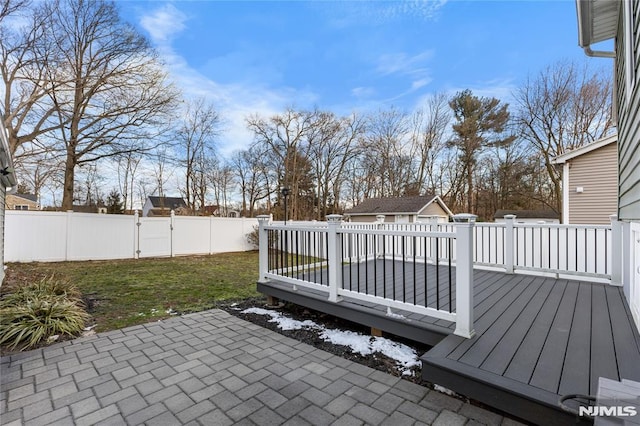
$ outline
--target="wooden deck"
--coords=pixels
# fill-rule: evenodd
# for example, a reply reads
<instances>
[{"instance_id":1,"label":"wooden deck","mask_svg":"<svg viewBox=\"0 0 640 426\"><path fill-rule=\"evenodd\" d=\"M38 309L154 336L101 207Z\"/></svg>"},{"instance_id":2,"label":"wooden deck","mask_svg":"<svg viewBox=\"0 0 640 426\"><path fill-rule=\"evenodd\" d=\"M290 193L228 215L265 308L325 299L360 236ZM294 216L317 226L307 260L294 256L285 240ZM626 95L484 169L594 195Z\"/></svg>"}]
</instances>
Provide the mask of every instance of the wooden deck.
<instances>
[{"instance_id":1,"label":"wooden deck","mask_svg":"<svg viewBox=\"0 0 640 426\"><path fill-rule=\"evenodd\" d=\"M559 396L570 394L596 394L599 377L640 381L640 338L620 287L594 283L527 275L512 275L477 269L474 273L474 310L476 335L471 339L452 335L454 323L396 310L390 315L385 308L346 298L338 304L327 302L325 294L301 287L292 292L291 285L273 280L258 284L258 289L263 293L431 345L432 349L422 356L424 380L441 385L458 393L537 424L559 425L576 423L575 417L562 411L558 404ZM365 274L369 282L367 292L373 292L380 267L375 267L376 274L360 273L358 281L362 286ZM416 280L418 290L425 281L412 270L397 279ZM350 271L352 279L359 274L353 269L343 271L343 285L348 288ZM416 298L424 297L425 291L416 290ZM427 277L426 291L428 304L430 289ZM373 272L373 265L359 266ZM413 300L413 290L404 295ZM441 302L448 303L449 298L447 294Z\"/></svg>"}]
</instances>

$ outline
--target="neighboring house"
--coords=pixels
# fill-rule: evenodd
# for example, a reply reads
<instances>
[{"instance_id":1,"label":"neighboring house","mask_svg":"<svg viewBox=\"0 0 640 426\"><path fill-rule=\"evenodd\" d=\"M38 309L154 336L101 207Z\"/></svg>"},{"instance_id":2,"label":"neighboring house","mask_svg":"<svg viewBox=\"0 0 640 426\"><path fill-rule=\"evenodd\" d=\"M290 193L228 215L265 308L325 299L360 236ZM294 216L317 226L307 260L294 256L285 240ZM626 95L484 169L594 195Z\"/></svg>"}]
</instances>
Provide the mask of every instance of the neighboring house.
<instances>
[{"instance_id":1,"label":"neighboring house","mask_svg":"<svg viewBox=\"0 0 640 426\"><path fill-rule=\"evenodd\" d=\"M438 216L442 222L447 222L453 214L439 196L429 195L423 196L401 197L373 198L369 198L364 200L359 204L351 209L345 211L345 215L351 222L375 222L378 215L385 215L385 222L406 223L411 223L426 220L434 216Z\"/></svg>"},{"instance_id":2,"label":"neighboring house","mask_svg":"<svg viewBox=\"0 0 640 426\"><path fill-rule=\"evenodd\" d=\"M102 205L93 206L81 205L73 205L72 207L72 211L78 213L93 213L106 214L108 210L106 206Z\"/></svg>"},{"instance_id":3,"label":"neighboring house","mask_svg":"<svg viewBox=\"0 0 640 426\"><path fill-rule=\"evenodd\" d=\"M148 196L143 207L143 217L158 216L169 216L172 209L176 215L189 215L189 210L183 198L177 197L170 197Z\"/></svg>"},{"instance_id":4,"label":"neighboring house","mask_svg":"<svg viewBox=\"0 0 640 426\"><path fill-rule=\"evenodd\" d=\"M40 210L40 206L38 202L38 196L34 194L26 194L16 193L14 194L7 194L6 199L6 209L13 210Z\"/></svg>"},{"instance_id":5,"label":"neighboring house","mask_svg":"<svg viewBox=\"0 0 640 426\"><path fill-rule=\"evenodd\" d=\"M547 223L560 223L560 217L558 213L552 210L497 210L494 216L494 221L497 223L505 223L504 216L507 215L515 215L516 217L515 223L538 223L542 222Z\"/></svg>"},{"instance_id":6,"label":"neighboring house","mask_svg":"<svg viewBox=\"0 0 640 426\"><path fill-rule=\"evenodd\" d=\"M13 168L13 164L9 148L7 131L4 126L4 119L0 113L0 287L4 278L4 229L5 207L5 196L9 194L17 189L17 179Z\"/></svg>"},{"instance_id":7,"label":"neighboring house","mask_svg":"<svg viewBox=\"0 0 640 426\"><path fill-rule=\"evenodd\" d=\"M563 189L562 222L566 224L609 224L611 215L616 214L618 203L618 152L617 135L612 135L560 155L552 161L556 164L562 166L562 185Z\"/></svg>"},{"instance_id":8,"label":"neighboring house","mask_svg":"<svg viewBox=\"0 0 640 426\"><path fill-rule=\"evenodd\" d=\"M617 215L622 224L624 232L622 247L622 275L620 279L636 323L640 330L640 114L640 67L640 2L629 0L618 1L602 0L580 0L576 3L578 19L579 44L589 56L613 58L614 70L613 74L614 84L613 104L618 133L618 196ZM613 51L594 51L591 46L595 44L613 40Z\"/></svg>"},{"instance_id":9,"label":"neighboring house","mask_svg":"<svg viewBox=\"0 0 640 426\"><path fill-rule=\"evenodd\" d=\"M234 218L239 218L240 214L238 211L230 209L227 207L216 205L206 205L202 210L203 214L209 216L225 217Z\"/></svg>"}]
</instances>

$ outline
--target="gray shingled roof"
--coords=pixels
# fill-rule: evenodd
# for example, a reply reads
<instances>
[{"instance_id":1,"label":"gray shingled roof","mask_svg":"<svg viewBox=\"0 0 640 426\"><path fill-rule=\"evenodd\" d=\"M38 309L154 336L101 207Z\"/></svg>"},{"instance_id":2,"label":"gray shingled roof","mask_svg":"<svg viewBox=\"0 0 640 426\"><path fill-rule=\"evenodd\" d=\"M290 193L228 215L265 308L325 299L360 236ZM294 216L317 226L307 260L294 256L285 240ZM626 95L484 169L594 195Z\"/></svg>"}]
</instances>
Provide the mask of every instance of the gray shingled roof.
<instances>
[{"instance_id":1,"label":"gray shingled roof","mask_svg":"<svg viewBox=\"0 0 640 426\"><path fill-rule=\"evenodd\" d=\"M170 197L148 196L149 200L150 200L153 207L158 208L165 208L174 209L180 207L187 207L185 202L183 198L177 197Z\"/></svg>"},{"instance_id":2,"label":"gray shingled roof","mask_svg":"<svg viewBox=\"0 0 640 426\"><path fill-rule=\"evenodd\" d=\"M345 214L350 215L381 214L393 213L397 214L400 213L417 214L428 204L436 198L434 195L427 195L423 196L399 197L373 198L369 198L364 200L359 204L351 209L345 211Z\"/></svg>"},{"instance_id":3,"label":"gray shingled roof","mask_svg":"<svg viewBox=\"0 0 640 426\"><path fill-rule=\"evenodd\" d=\"M38 196L35 194L16 193L15 193L14 196L29 200L37 203L38 199Z\"/></svg>"},{"instance_id":4,"label":"gray shingled roof","mask_svg":"<svg viewBox=\"0 0 640 426\"><path fill-rule=\"evenodd\" d=\"M516 215L516 218L528 218L555 219L559 219L560 215L556 212L552 210L497 210L493 218L502 218L506 215L511 214Z\"/></svg>"}]
</instances>

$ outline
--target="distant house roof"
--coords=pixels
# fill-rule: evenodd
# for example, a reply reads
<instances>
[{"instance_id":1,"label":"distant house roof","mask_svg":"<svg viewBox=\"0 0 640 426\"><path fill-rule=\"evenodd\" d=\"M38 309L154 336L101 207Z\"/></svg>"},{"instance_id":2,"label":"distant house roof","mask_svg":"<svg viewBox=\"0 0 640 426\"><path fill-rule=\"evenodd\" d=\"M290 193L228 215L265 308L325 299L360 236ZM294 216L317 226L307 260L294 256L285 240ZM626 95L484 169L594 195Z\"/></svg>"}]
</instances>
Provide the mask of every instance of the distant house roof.
<instances>
[{"instance_id":1,"label":"distant house roof","mask_svg":"<svg viewBox=\"0 0 640 426\"><path fill-rule=\"evenodd\" d=\"M36 203L38 202L38 196L34 194L26 194L20 193L11 194L15 197L18 197Z\"/></svg>"},{"instance_id":2,"label":"distant house roof","mask_svg":"<svg viewBox=\"0 0 640 426\"><path fill-rule=\"evenodd\" d=\"M439 196L429 195L423 196L399 197L369 198L364 200L359 204L351 209L345 211L345 215L400 214L417 214L433 202L438 202L441 206L448 214L452 215L452 213Z\"/></svg>"},{"instance_id":3,"label":"distant house roof","mask_svg":"<svg viewBox=\"0 0 640 426\"><path fill-rule=\"evenodd\" d=\"M501 209L496 211L494 218L502 218L506 215L510 215L511 214L516 216L516 218L526 218L531 219L535 218L546 219L559 219L560 215L556 212L552 210L503 210Z\"/></svg>"},{"instance_id":4,"label":"distant house roof","mask_svg":"<svg viewBox=\"0 0 640 426\"><path fill-rule=\"evenodd\" d=\"M154 208L162 208L175 209L181 207L187 208L187 206L183 198L179 197L169 197L149 196L148 198Z\"/></svg>"},{"instance_id":5,"label":"distant house roof","mask_svg":"<svg viewBox=\"0 0 640 426\"><path fill-rule=\"evenodd\" d=\"M553 164L563 164L572 159L576 157L580 156L598 149L613 143L617 142L618 136L619 135L615 134L614 135L603 138L567 152L554 158L552 161Z\"/></svg>"}]
</instances>

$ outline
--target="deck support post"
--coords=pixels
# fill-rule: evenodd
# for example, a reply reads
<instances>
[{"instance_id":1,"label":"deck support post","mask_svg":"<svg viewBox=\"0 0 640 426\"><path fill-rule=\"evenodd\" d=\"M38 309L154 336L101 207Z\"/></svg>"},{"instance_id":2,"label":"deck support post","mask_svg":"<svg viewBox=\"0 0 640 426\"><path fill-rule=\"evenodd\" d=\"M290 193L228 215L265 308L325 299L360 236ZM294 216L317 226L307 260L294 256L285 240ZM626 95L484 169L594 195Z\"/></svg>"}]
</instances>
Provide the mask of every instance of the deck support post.
<instances>
[{"instance_id":1,"label":"deck support post","mask_svg":"<svg viewBox=\"0 0 640 426\"><path fill-rule=\"evenodd\" d=\"M268 242L268 232L265 226L269 224L270 220L270 215L261 215L257 216L259 227L258 231L259 235L259 273L258 282L263 282L267 281L266 275L268 271L268 255L269 251Z\"/></svg>"},{"instance_id":2,"label":"deck support post","mask_svg":"<svg viewBox=\"0 0 640 426\"><path fill-rule=\"evenodd\" d=\"M334 303L339 301L338 294L338 287L340 283L341 275L341 249L337 231L340 228L343 215L333 214L327 216L328 229L327 233L328 251L328 272L329 294L329 301L334 302Z\"/></svg>"},{"instance_id":3,"label":"deck support post","mask_svg":"<svg viewBox=\"0 0 640 426\"><path fill-rule=\"evenodd\" d=\"M467 222L456 223L456 326L454 334L462 337L469 338L473 337L475 333L474 327L473 276L473 234L475 221L475 217L469 217Z\"/></svg>"},{"instance_id":4,"label":"deck support post","mask_svg":"<svg viewBox=\"0 0 640 426\"><path fill-rule=\"evenodd\" d=\"M617 220L617 215L610 215L612 235L611 240L611 258L612 262L611 269L611 285L618 286L623 286L623 252L622 254L623 246L623 231L622 222Z\"/></svg>"},{"instance_id":5,"label":"deck support post","mask_svg":"<svg viewBox=\"0 0 640 426\"><path fill-rule=\"evenodd\" d=\"M504 248L504 263L505 269L507 274L514 274L514 227L516 216L517 215L509 214L504 216L505 223Z\"/></svg>"}]
</instances>

